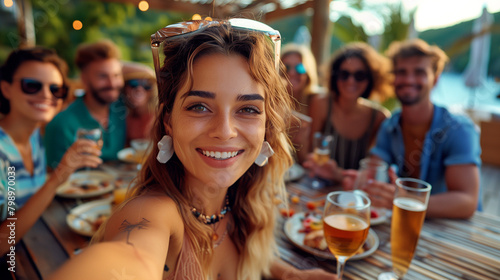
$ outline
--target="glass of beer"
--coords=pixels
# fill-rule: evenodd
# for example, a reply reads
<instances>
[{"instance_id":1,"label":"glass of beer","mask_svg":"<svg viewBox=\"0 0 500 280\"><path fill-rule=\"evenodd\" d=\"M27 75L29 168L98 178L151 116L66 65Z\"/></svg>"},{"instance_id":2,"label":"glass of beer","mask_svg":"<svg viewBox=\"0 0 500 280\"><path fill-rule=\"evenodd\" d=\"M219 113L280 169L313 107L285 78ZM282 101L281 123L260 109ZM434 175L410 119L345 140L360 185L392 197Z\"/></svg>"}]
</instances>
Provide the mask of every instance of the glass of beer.
<instances>
[{"instance_id":1,"label":"glass of beer","mask_svg":"<svg viewBox=\"0 0 500 280\"><path fill-rule=\"evenodd\" d=\"M378 280L401 279L406 274L408 270L416 249L421 229L423 225L431 189L431 185L424 181L412 178L398 178L396 181L397 188L393 202L393 210L391 226L391 251L393 271L380 274Z\"/></svg>"},{"instance_id":2,"label":"glass of beer","mask_svg":"<svg viewBox=\"0 0 500 280\"><path fill-rule=\"evenodd\" d=\"M362 193L350 191L336 191L328 194L326 199L323 218L323 226L325 238L329 249L335 257L337 261L337 279L341 280L342 278L345 262L359 250L365 242L370 228L370 207L371 203L368 197Z\"/></svg>"}]
</instances>

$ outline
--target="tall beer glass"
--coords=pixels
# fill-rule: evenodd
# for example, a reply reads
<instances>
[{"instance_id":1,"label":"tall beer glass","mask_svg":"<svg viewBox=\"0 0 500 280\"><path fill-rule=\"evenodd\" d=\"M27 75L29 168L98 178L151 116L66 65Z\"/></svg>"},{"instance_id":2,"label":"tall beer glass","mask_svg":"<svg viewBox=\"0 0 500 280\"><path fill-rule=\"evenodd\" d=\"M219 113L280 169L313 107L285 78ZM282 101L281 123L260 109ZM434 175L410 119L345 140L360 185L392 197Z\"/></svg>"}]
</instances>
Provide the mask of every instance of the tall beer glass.
<instances>
[{"instance_id":1,"label":"tall beer glass","mask_svg":"<svg viewBox=\"0 0 500 280\"><path fill-rule=\"evenodd\" d=\"M393 272L388 272L380 274L378 280L400 279L404 277L408 270L416 249L421 229L423 225L431 189L431 185L424 181L412 178L398 178L396 181L397 188L393 202L393 210L391 226L391 249Z\"/></svg>"},{"instance_id":2,"label":"tall beer glass","mask_svg":"<svg viewBox=\"0 0 500 280\"><path fill-rule=\"evenodd\" d=\"M369 231L370 223L370 206L371 202L367 196L359 192L339 191L328 193L326 200L323 218L324 231L325 239L331 252L335 255L337 262L337 279L341 280L345 264L348 258L354 255L365 242Z\"/></svg>"}]
</instances>

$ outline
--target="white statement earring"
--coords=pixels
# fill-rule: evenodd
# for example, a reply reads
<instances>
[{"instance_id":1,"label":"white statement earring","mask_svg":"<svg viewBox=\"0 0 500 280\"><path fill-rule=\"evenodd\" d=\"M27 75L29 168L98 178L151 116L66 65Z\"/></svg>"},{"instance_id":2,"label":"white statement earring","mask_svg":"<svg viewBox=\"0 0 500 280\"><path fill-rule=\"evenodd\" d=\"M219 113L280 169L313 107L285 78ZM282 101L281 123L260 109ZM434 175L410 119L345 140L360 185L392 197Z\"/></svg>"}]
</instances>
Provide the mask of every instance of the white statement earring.
<instances>
[{"instance_id":1,"label":"white statement earring","mask_svg":"<svg viewBox=\"0 0 500 280\"><path fill-rule=\"evenodd\" d=\"M268 162L268 158L272 156L274 153L274 152L270 145L267 141L264 141L260 152L258 156L255 161L255 165L256 164L261 167L266 165Z\"/></svg>"},{"instance_id":2,"label":"white statement earring","mask_svg":"<svg viewBox=\"0 0 500 280\"><path fill-rule=\"evenodd\" d=\"M172 137L168 135L164 135L161 140L157 143L159 151L157 156L157 160L161 163L165 163L172 157L174 152L173 148Z\"/></svg>"}]
</instances>

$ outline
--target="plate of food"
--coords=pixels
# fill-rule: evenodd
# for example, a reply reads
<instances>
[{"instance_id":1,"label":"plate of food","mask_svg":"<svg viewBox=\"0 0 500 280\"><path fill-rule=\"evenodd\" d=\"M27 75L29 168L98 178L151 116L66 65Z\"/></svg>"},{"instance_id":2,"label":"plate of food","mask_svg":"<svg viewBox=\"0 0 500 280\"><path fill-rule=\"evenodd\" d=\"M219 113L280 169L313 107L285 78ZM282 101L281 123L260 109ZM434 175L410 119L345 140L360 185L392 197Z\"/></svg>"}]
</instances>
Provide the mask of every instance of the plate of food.
<instances>
[{"instance_id":1,"label":"plate of food","mask_svg":"<svg viewBox=\"0 0 500 280\"><path fill-rule=\"evenodd\" d=\"M95 233L102 223L104 223L111 213L111 199L105 199L103 200L98 200L82 204L72 209L66 217L66 221L69 227L75 232L82 235L91 237Z\"/></svg>"},{"instance_id":2,"label":"plate of food","mask_svg":"<svg viewBox=\"0 0 500 280\"><path fill-rule=\"evenodd\" d=\"M80 171L72 174L69 179L65 182L57 189L56 194L61 197L72 198L84 198L98 196L110 192L114 189L114 177L107 173L100 171L90 170L92 171Z\"/></svg>"},{"instance_id":3,"label":"plate of food","mask_svg":"<svg viewBox=\"0 0 500 280\"><path fill-rule=\"evenodd\" d=\"M303 213L296 213L285 222L284 227L284 232L288 239L296 246L304 251L316 256L326 259L336 260L334 256L328 249L323 233L321 215L315 212ZM379 245L379 239L374 230L370 229L366 240L364 244L353 257L348 260L358 260L366 257L374 253L377 249Z\"/></svg>"},{"instance_id":4,"label":"plate of food","mask_svg":"<svg viewBox=\"0 0 500 280\"><path fill-rule=\"evenodd\" d=\"M370 212L371 216L370 223L371 226L378 225L386 222L391 216L392 212L388 209L375 207L371 207Z\"/></svg>"}]
</instances>

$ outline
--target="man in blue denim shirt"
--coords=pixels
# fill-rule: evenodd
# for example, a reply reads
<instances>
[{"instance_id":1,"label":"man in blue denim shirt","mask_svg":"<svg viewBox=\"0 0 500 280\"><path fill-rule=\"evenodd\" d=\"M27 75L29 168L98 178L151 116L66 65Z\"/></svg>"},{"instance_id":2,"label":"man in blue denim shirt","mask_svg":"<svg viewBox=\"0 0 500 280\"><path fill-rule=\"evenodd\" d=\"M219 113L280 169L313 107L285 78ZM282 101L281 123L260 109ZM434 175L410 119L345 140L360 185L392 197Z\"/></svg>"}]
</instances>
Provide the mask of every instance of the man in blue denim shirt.
<instances>
[{"instance_id":1,"label":"man in blue denim shirt","mask_svg":"<svg viewBox=\"0 0 500 280\"><path fill-rule=\"evenodd\" d=\"M387 53L393 62L395 81L394 79L395 92L402 105L402 109L384 122L379 130L375 147L371 151L372 155L398 167L398 176L418 178L432 184L432 190L426 217L467 218L472 216L478 206L480 153L479 134L473 123L466 117L453 115L444 108L432 104L430 97L431 89L435 86L448 58L442 50L435 46L429 46L425 41L417 40L392 43ZM393 184L373 183L364 189L370 194L373 205L391 208L395 188ZM392 183L396 176L391 174Z\"/></svg>"}]
</instances>

